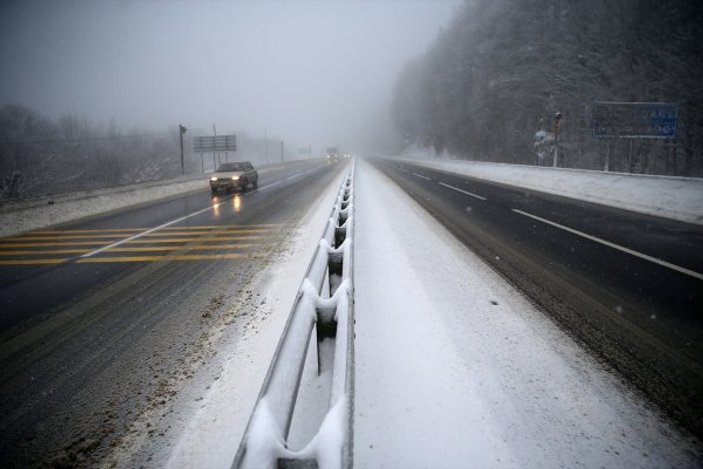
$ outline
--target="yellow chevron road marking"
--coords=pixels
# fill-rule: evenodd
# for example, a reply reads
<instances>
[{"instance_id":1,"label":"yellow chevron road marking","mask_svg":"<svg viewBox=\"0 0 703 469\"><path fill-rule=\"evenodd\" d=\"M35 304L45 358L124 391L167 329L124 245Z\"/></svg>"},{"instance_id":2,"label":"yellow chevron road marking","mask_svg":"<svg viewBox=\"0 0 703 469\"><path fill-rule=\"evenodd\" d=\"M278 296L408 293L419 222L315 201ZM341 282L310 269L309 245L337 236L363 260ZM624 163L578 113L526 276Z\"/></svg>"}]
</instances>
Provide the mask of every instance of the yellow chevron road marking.
<instances>
[{"instance_id":1,"label":"yellow chevron road marking","mask_svg":"<svg viewBox=\"0 0 703 469\"><path fill-rule=\"evenodd\" d=\"M68 241L64 242L48 242L26 243L7 243L0 244L0 249L26 248L35 247L68 246L99 246L104 244L104 241ZM197 240L198 238L191 239L189 238L175 238L171 239L138 239L130 241L124 244L150 244L173 243L178 243L182 244ZM222 237L218 236L200 240L203 241L248 241L266 239L266 236L254 235L246 235L238 236L234 236Z\"/></svg>"},{"instance_id":2,"label":"yellow chevron road marking","mask_svg":"<svg viewBox=\"0 0 703 469\"><path fill-rule=\"evenodd\" d=\"M2 241L43 241L79 239L101 239L101 241L106 241L114 239L120 239L124 237L124 234L79 234L77 235L59 235L43 236L27 235L19 237L12 237L2 238ZM164 233L157 232L145 234L144 237L178 236L189 237L199 237L200 235L219 234L263 234L272 231L271 229L262 229L215 230L205 231L182 231L176 232L172 231Z\"/></svg>"},{"instance_id":3,"label":"yellow chevron road marking","mask_svg":"<svg viewBox=\"0 0 703 469\"><path fill-rule=\"evenodd\" d=\"M257 224L253 225L222 225L168 226L110 249L104 253L164 253L164 255L108 256L95 256L74 261L78 263L127 263L132 262L187 261L238 259L244 257L258 257L260 253L228 252L207 254L196 251L254 250L261 245L257 242L270 238L284 224ZM140 233L151 228L111 228L104 229L48 230L37 231L14 237L0 238L0 266L53 265L71 261L73 256L89 253L93 249L98 248L119 239ZM53 255L64 257L52 257L11 259L10 256L51 256ZM181 250L195 253L177 254L169 254Z\"/></svg>"},{"instance_id":4,"label":"yellow chevron road marking","mask_svg":"<svg viewBox=\"0 0 703 469\"><path fill-rule=\"evenodd\" d=\"M25 234L26 236L37 235L69 234L74 233L110 233L115 232L115 233L138 232L144 231L149 228L114 228L110 229L83 229L61 230L48 230L34 231Z\"/></svg>"},{"instance_id":5,"label":"yellow chevron road marking","mask_svg":"<svg viewBox=\"0 0 703 469\"><path fill-rule=\"evenodd\" d=\"M194 231L177 232L171 231L163 233L156 232L143 235L145 237L172 236L198 237L198 235L221 234L261 234L274 231L275 230L262 228L260 229L249 229L227 230Z\"/></svg>"},{"instance_id":6,"label":"yellow chevron road marking","mask_svg":"<svg viewBox=\"0 0 703 469\"><path fill-rule=\"evenodd\" d=\"M161 246L139 247L118 247L112 248L103 252L138 252L161 251L195 250L214 250L237 249L246 249L258 246L257 244L230 244L226 245L210 245L188 246Z\"/></svg>"},{"instance_id":7,"label":"yellow chevron road marking","mask_svg":"<svg viewBox=\"0 0 703 469\"><path fill-rule=\"evenodd\" d=\"M7 266L16 265L41 265L58 264L66 261L69 259L57 258L53 258L51 259L27 259L5 260L0 260L0 265L9 265Z\"/></svg>"},{"instance_id":8,"label":"yellow chevron road marking","mask_svg":"<svg viewBox=\"0 0 703 469\"><path fill-rule=\"evenodd\" d=\"M171 226L162 228L158 231L176 231L199 230L224 230L231 231L239 229L275 229L283 224L252 224L250 225L209 225L187 226ZM68 234L113 233L142 232L152 228L146 227L140 227L136 228L117 228L95 229L56 230L48 230L34 231L24 236L39 235Z\"/></svg>"},{"instance_id":9,"label":"yellow chevron road marking","mask_svg":"<svg viewBox=\"0 0 703 469\"><path fill-rule=\"evenodd\" d=\"M242 228L247 229L251 228L274 229L279 227L284 224L278 223L272 224L257 224L235 225L208 225L186 226L170 226L161 229L164 230L196 230L219 229L223 229L234 230Z\"/></svg>"},{"instance_id":10,"label":"yellow chevron road marking","mask_svg":"<svg viewBox=\"0 0 703 469\"><path fill-rule=\"evenodd\" d=\"M149 244L172 243L179 243L192 242L197 240L205 242L216 241L225 241L258 240L267 239L267 236L255 235L243 235L241 236L237 235L235 236L218 236L201 239L197 238L193 239L185 238L150 239L137 239L130 241L128 241L124 244Z\"/></svg>"},{"instance_id":11,"label":"yellow chevron road marking","mask_svg":"<svg viewBox=\"0 0 703 469\"><path fill-rule=\"evenodd\" d=\"M140 247L136 246L130 247L117 247L111 249L105 252L138 252L161 251L196 250L226 250L251 249L260 245L253 243L238 243L236 244L219 244L207 245L185 246L158 246ZM50 250L38 249L36 250L20 250L8 251L0 250L0 256L62 254L82 254L91 251L84 249L62 249Z\"/></svg>"},{"instance_id":12,"label":"yellow chevron road marking","mask_svg":"<svg viewBox=\"0 0 703 469\"><path fill-rule=\"evenodd\" d=\"M154 256L123 256L105 257L97 256L89 258L79 259L76 263L84 264L93 263L130 263L147 262L170 261L191 261L214 260L232 260L244 258L256 258L265 257L261 254L254 253L250 254L228 253L229 254L196 255ZM52 265L59 264L70 260L66 258L46 258L42 259L30 259L0 260L0 266Z\"/></svg>"},{"instance_id":13,"label":"yellow chevron road marking","mask_svg":"<svg viewBox=\"0 0 703 469\"><path fill-rule=\"evenodd\" d=\"M12 237L2 238L2 241L47 241L65 239L87 239L108 238L106 239L97 240L100 242L106 241L110 239L118 239L124 237L124 234L102 235L95 234L97 235L67 235L45 236L30 236Z\"/></svg>"},{"instance_id":14,"label":"yellow chevron road marking","mask_svg":"<svg viewBox=\"0 0 703 469\"><path fill-rule=\"evenodd\" d=\"M186 255L164 256L122 256L115 257L97 256L78 260L77 263L115 263L138 262L174 261L187 261L210 260L221 260L238 259L248 256L245 254L232 253L228 254L206 255Z\"/></svg>"},{"instance_id":15,"label":"yellow chevron road marking","mask_svg":"<svg viewBox=\"0 0 703 469\"><path fill-rule=\"evenodd\" d=\"M27 250L5 251L0 250L0 256L26 255L53 254L82 254L90 251L89 250L81 249L58 249L56 250Z\"/></svg>"},{"instance_id":16,"label":"yellow chevron road marking","mask_svg":"<svg viewBox=\"0 0 703 469\"><path fill-rule=\"evenodd\" d=\"M104 244L104 241L83 241L81 242L74 241L70 242L47 242L25 243L16 243L0 244L0 249L9 249L21 247L21 248L38 247L63 246L98 246Z\"/></svg>"}]
</instances>

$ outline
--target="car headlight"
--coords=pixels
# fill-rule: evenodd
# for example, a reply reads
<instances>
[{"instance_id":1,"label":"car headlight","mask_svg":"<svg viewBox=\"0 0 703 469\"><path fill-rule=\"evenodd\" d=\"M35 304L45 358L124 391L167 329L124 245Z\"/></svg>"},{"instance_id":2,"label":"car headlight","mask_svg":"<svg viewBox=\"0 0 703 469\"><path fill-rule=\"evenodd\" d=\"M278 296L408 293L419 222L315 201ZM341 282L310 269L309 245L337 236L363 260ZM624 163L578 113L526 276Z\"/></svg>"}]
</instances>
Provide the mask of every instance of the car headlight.
<instances>
[{"instance_id":1,"label":"car headlight","mask_svg":"<svg viewBox=\"0 0 703 469\"><path fill-rule=\"evenodd\" d=\"M213 182L218 180L218 178L216 177L212 177L211 176L210 181L214 181Z\"/></svg>"},{"instance_id":2,"label":"car headlight","mask_svg":"<svg viewBox=\"0 0 703 469\"><path fill-rule=\"evenodd\" d=\"M239 176L232 176L232 177L231 179L235 181L240 179Z\"/></svg>"}]
</instances>

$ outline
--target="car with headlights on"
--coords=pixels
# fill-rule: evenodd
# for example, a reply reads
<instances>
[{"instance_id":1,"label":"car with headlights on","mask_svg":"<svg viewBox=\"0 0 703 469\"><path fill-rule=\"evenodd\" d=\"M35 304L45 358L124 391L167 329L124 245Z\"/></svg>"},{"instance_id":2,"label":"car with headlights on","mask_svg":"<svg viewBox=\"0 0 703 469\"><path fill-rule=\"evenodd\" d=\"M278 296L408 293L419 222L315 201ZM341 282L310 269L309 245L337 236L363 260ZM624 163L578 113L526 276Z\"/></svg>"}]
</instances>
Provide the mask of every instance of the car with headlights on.
<instances>
[{"instance_id":1,"label":"car with headlights on","mask_svg":"<svg viewBox=\"0 0 703 469\"><path fill-rule=\"evenodd\" d=\"M212 193L215 194L224 189L229 193L234 189L243 191L250 187L254 188L258 187L258 172L250 162L230 162L221 164L210 178L209 181Z\"/></svg>"}]
</instances>

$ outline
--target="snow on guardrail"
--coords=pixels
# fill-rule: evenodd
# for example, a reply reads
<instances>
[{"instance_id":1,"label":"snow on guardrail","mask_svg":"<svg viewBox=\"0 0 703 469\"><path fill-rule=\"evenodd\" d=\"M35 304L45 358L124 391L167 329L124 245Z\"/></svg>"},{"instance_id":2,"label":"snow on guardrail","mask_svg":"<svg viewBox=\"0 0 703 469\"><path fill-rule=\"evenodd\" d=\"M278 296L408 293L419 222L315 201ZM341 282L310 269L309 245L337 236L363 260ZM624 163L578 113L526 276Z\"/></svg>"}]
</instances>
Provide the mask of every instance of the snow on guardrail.
<instances>
[{"instance_id":1,"label":"snow on guardrail","mask_svg":"<svg viewBox=\"0 0 703 469\"><path fill-rule=\"evenodd\" d=\"M353 243L353 177L355 164L353 163L341 187L321 240L311 261L276 350L257 401L233 463L233 468L307 468L312 467L335 468L350 468L352 464L354 366L353 267L352 251ZM317 432L310 442L301 451L291 451L287 443L313 328L316 327L318 373L331 372L332 379L329 400L319 404L327 407L327 412Z\"/></svg>"}]
</instances>

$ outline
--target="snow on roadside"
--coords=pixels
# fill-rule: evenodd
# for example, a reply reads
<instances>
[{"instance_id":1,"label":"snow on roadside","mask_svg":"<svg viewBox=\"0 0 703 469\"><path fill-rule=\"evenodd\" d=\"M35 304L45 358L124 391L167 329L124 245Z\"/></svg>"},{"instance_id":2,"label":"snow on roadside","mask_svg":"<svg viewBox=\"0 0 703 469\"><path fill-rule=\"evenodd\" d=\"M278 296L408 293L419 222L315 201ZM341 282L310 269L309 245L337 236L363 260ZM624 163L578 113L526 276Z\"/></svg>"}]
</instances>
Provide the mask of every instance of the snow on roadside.
<instances>
[{"instance_id":1,"label":"snow on roadside","mask_svg":"<svg viewBox=\"0 0 703 469\"><path fill-rule=\"evenodd\" d=\"M356 377L354 461L357 467L695 467L702 457L694 443L681 436L595 361L381 173L363 161L358 163L355 185L356 195L355 255Z\"/></svg>"},{"instance_id":2,"label":"snow on roadside","mask_svg":"<svg viewBox=\"0 0 703 469\"><path fill-rule=\"evenodd\" d=\"M678 177L617 173L597 171L469 161L430 159L403 159L406 161L437 169L481 179L610 206L647 214L703 225L703 179Z\"/></svg>"},{"instance_id":3,"label":"snow on roadside","mask_svg":"<svg viewBox=\"0 0 703 469\"><path fill-rule=\"evenodd\" d=\"M192 418L176 443L169 459L165 466L171 468L191 467L208 468L219 468L230 467L249 419L275 349L310 260L317 245L346 171L341 171L325 192L321 194L306 216L299 222L292 245L279 261L272 265L271 270L261 276L267 280L261 288L261 296L266 299L264 321L259 323L255 329L250 329L228 350L219 350L219 355L228 357L225 362L219 379L215 381L200 403L200 407Z\"/></svg>"},{"instance_id":4,"label":"snow on roadside","mask_svg":"<svg viewBox=\"0 0 703 469\"><path fill-rule=\"evenodd\" d=\"M118 189L107 189L93 193L86 197L63 201L59 199L50 204L0 213L0 236L9 236L66 222L146 202L154 201L168 197L207 189L207 182L203 177L195 180L183 181L141 187L133 185Z\"/></svg>"},{"instance_id":5,"label":"snow on roadside","mask_svg":"<svg viewBox=\"0 0 703 469\"><path fill-rule=\"evenodd\" d=\"M0 236L10 236L111 211L135 205L208 189L207 175L198 174L167 180L85 191L16 202L5 202L0 208ZM306 166L317 163L314 159L266 166L258 169L260 177L265 177L269 174L290 166Z\"/></svg>"}]
</instances>

